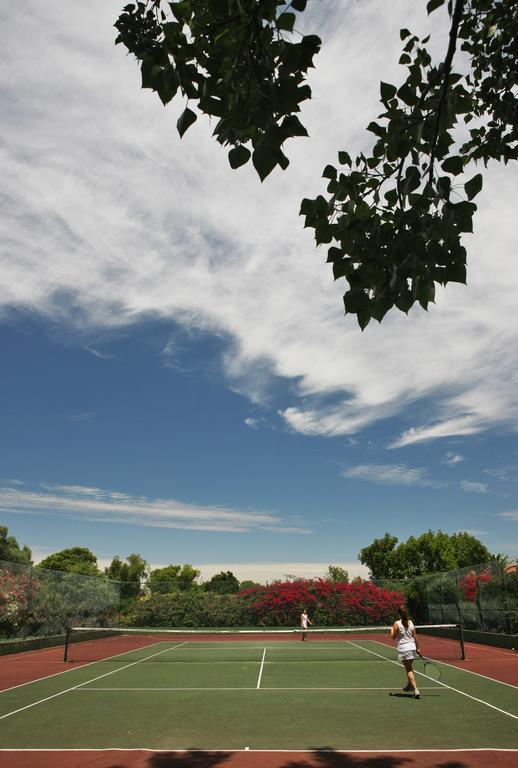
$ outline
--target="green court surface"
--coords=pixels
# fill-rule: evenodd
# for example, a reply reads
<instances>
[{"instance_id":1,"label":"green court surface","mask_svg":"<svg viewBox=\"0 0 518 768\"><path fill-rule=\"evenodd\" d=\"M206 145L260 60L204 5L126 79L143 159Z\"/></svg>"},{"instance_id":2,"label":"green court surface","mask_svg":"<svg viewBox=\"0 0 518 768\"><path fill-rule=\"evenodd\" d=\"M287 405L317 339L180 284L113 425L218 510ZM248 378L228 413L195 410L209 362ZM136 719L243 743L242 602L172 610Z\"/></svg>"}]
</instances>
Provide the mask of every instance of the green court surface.
<instances>
[{"instance_id":1,"label":"green court surface","mask_svg":"<svg viewBox=\"0 0 518 768\"><path fill-rule=\"evenodd\" d=\"M518 689L442 662L440 683L418 674L420 701L401 692L405 677L392 649L367 639L361 643L335 642L266 642L215 642L157 643L105 661L98 661L0 693L0 749L78 749L141 748L163 750L306 749L325 748L341 750L456 749L518 749Z\"/></svg>"}]
</instances>

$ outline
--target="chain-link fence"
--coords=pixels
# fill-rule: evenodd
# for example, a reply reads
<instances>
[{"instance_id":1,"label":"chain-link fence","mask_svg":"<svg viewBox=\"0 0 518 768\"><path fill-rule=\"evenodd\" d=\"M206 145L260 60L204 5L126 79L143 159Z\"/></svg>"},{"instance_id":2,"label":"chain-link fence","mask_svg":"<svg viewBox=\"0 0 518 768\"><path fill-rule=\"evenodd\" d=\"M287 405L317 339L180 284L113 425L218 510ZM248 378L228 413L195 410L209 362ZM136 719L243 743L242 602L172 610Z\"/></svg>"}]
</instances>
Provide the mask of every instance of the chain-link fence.
<instances>
[{"instance_id":1,"label":"chain-link fence","mask_svg":"<svg viewBox=\"0 0 518 768\"><path fill-rule=\"evenodd\" d=\"M134 595L147 592L146 587L136 583L127 584L105 578L48 570L34 566L0 561L0 638L11 639L60 635L70 626L111 627L130 621L143 621L135 614L136 606L141 608L152 604L151 595L139 600ZM414 621L420 624L461 624L465 629L508 634L518 634L518 566L494 561L485 564L403 580L375 582L393 592L397 590L403 593ZM164 614L162 625L171 624L172 616ZM173 602L175 606L181 602L177 595ZM187 599L193 595L183 595Z\"/></svg>"},{"instance_id":2,"label":"chain-link fence","mask_svg":"<svg viewBox=\"0 0 518 768\"><path fill-rule=\"evenodd\" d=\"M469 630L510 634L518 634L518 565L495 560L484 564L402 580L377 582L393 589L398 588L403 591L413 616L419 623L457 623Z\"/></svg>"},{"instance_id":3,"label":"chain-link fence","mask_svg":"<svg viewBox=\"0 0 518 768\"><path fill-rule=\"evenodd\" d=\"M68 626L112 626L117 624L119 616L121 584L102 577L88 576L44 569L34 566L0 561L0 637L9 639L55 635L63 633Z\"/></svg>"}]
</instances>

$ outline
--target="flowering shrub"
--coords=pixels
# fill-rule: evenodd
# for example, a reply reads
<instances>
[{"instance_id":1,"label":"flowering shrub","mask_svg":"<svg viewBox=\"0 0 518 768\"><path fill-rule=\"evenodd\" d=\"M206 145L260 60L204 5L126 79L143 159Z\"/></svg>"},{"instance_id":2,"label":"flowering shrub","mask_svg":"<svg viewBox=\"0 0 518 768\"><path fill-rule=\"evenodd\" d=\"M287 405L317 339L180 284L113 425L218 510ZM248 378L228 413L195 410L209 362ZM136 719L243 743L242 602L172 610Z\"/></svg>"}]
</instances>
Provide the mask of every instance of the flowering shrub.
<instances>
[{"instance_id":1,"label":"flowering shrub","mask_svg":"<svg viewBox=\"0 0 518 768\"><path fill-rule=\"evenodd\" d=\"M492 579L491 574L487 572L482 572L479 574L473 571L462 578L459 582L459 586L466 600L472 602L475 600L479 587L489 583Z\"/></svg>"},{"instance_id":2,"label":"flowering shrub","mask_svg":"<svg viewBox=\"0 0 518 768\"><path fill-rule=\"evenodd\" d=\"M250 624L250 616L246 604L234 594L227 594L187 592L177 592L173 594L154 594L143 596L134 601L132 605L127 607L122 617L122 623L127 626L144 627L230 627Z\"/></svg>"},{"instance_id":3,"label":"flowering shrub","mask_svg":"<svg viewBox=\"0 0 518 768\"><path fill-rule=\"evenodd\" d=\"M8 637L14 635L21 627L27 618L30 602L35 595L38 585L33 582L27 572L17 573L2 567L0 571L0 633Z\"/></svg>"},{"instance_id":4,"label":"flowering shrub","mask_svg":"<svg viewBox=\"0 0 518 768\"><path fill-rule=\"evenodd\" d=\"M248 603L254 624L270 626L298 625L301 609L306 607L314 623L322 626L339 625L363 625L392 622L399 606L404 598L402 592L380 588L371 582L358 579L352 582L335 582L321 578L321 579L278 582L265 586L254 586L239 593L240 597Z\"/></svg>"}]
</instances>

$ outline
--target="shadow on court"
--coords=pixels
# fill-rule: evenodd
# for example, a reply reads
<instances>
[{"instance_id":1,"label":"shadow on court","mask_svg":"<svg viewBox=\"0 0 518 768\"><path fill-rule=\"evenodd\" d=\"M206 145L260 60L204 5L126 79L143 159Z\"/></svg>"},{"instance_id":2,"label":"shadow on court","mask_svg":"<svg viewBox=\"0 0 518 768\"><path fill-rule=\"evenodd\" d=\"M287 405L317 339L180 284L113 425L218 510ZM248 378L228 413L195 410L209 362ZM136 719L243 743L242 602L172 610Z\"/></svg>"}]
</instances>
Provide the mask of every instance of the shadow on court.
<instances>
[{"instance_id":1,"label":"shadow on court","mask_svg":"<svg viewBox=\"0 0 518 768\"><path fill-rule=\"evenodd\" d=\"M457 760L445 760L438 754L428 753L426 757L422 754L413 756L400 754L357 754L336 752L326 747L321 747L307 752L300 756L292 753L292 757L276 752L216 752L194 750L182 752L162 752L146 756L141 768L219 768L293 768L425 768L470 768L475 765L483 766L483 763ZM116 762L110 765L110 768L125 768L129 764Z\"/></svg>"},{"instance_id":2,"label":"shadow on court","mask_svg":"<svg viewBox=\"0 0 518 768\"><path fill-rule=\"evenodd\" d=\"M220 752L216 753L212 752L194 751L182 753L161 753L151 756L148 761L149 768L215 768L224 764L232 755L232 753L224 752Z\"/></svg>"},{"instance_id":3,"label":"shadow on court","mask_svg":"<svg viewBox=\"0 0 518 768\"><path fill-rule=\"evenodd\" d=\"M311 754L304 758L292 760L283 764L278 768L417 768L424 764L412 757L400 755L371 755L351 754L335 752L329 749L323 748L313 750ZM442 762L439 755L436 758L426 762L426 766L434 766L434 768L467 768L467 764L459 761ZM419 760L424 756L420 755Z\"/></svg>"}]
</instances>

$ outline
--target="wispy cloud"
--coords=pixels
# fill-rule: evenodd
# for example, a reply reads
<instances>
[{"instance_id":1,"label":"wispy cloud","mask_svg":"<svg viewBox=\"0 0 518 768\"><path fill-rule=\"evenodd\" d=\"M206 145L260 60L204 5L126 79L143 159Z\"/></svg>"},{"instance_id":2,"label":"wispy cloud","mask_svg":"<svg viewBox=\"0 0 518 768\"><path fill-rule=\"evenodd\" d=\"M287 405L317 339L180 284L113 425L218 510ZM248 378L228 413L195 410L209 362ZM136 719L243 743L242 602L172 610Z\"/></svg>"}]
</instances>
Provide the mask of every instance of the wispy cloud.
<instances>
[{"instance_id":1,"label":"wispy cloud","mask_svg":"<svg viewBox=\"0 0 518 768\"><path fill-rule=\"evenodd\" d=\"M488 492L488 484L486 483L471 481L464 480L460 482L460 487L463 492L470 493L479 493L484 494Z\"/></svg>"},{"instance_id":2,"label":"wispy cloud","mask_svg":"<svg viewBox=\"0 0 518 768\"><path fill-rule=\"evenodd\" d=\"M258 421L256 418L248 417L244 419L244 424L252 428L256 429L258 426Z\"/></svg>"},{"instance_id":3,"label":"wispy cloud","mask_svg":"<svg viewBox=\"0 0 518 768\"><path fill-rule=\"evenodd\" d=\"M99 414L95 411L87 411L75 414L69 414L65 416L65 420L72 422L82 422L90 420L94 418Z\"/></svg>"},{"instance_id":4,"label":"wispy cloud","mask_svg":"<svg viewBox=\"0 0 518 768\"><path fill-rule=\"evenodd\" d=\"M408 445L425 442L451 436L467 435L471 435L481 431L485 428L480 419L474 416L463 416L458 418L446 420L429 426L413 427L407 430L397 439L390 443L389 448L400 448Z\"/></svg>"},{"instance_id":5,"label":"wispy cloud","mask_svg":"<svg viewBox=\"0 0 518 768\"><path fill-rule=\"evenodd\" d=\"M189 504L173 499L151 499L140 496L133 496L120 492L80 486L42 484L34 491L0 487L0 510L13 513L52 514L99 523L115 523L164 528L174 528L207 531L220 531L242 533L265 530L279 533L306 534L311 532L304 526L284 519L273 513L250 510L239 510L223 506L206 506Z\"/></svg>"},{"instance_id":6,"label":"wispy cloud","mask_svg":"<svg viewBox=\"0 0 518 768\"><path fill-rule=\"evenodd\" d=\"M483 473L488 475L492 477L503 483L518 483L518 468L515 466L502 466L504 467L492 468L487 468L483 470Z\"/></svg>"},{"instance_id":7,"label":"wispy cloud","mask_svg":"<svg viewBox=\"0 0 518 768\"><path fill-rule=\"evenodd\" d=\"M426 470L421 468L413 468L403 465L360 464L360 465L348 467L342 471L342 475L347 478L351 478L363 480L377 484L386 485L429 486L442 487L443 483L437 482L430 479L426 476Z\"/></svg>"},{"instance_id":8,"label":"wispy cloud","mask_svg":"<svg viewBox=\"0 0 518 768\"><path fill-rule=\"evenodd\" d=\"M447 452L444 458L443 463L449 466L454 466L464 461L465 460L463 456L459 454L452 452Z\"/></svg>"},{"instance_id":9,"label":"wispy cloud","mask_svg":"<svg viewBox=\"0 0 518 768\"><path fill-rule=\"evenodd\" d=\"M518 325L508 321L514 315L518 282L515 257L515 196L517 169L487 168L475 225L477 234L465 239L469 249L469 288L457 285L437 290L437 304L427 313L412 309L409 318L392 312L379 327L373 323L361 335L353 318L343 318L341 307L344 282L333 283L324 250L315 251L311 233L303 230L297 214L301 196L323 192L322 168L336 159L336 149L364 150L371 139L363 128L380 112L378 81L402 82L405 73L398 65L401 22L419 32L433 25L443 46L448 26L442 13L426 19L424 4L395 0L374 12L372 3L334 4L308 16L317 27L322 22L324 45L310 79L315 99L305 105L304 121L312 138L290 142L287 150L292 162L287 173L275 172L263 186L248 166L232 173L225 154L210 138L208 121L200 118L181 142L171 128L184 105L160 106L156 95L139 90L137 71L120 46L113 46L114 7L99 0L77 6L58 0L50 4L27 0L25 4L5 3L3 34L10 56L2 63L4 118L2 145L4 204L0 236L9 245L0 267L0 315L15 307L32 310L54 322L74 327L82 340L86 328L99 334L153 317L229 338L229 351L221 359L228 382L255 402L269 401L272 380L280 377L297 383L280 413L291 429L310 435L348 435L424 401L423 419L390 443L394 448L457 435L472 435L494 427L518 431ZM31 58L16 42L31 37ZM325 397L335 392L338 404L330 409ZM87 351L105 358L97 345ZM370 45L380 36L383 46Z\"/></svg>"},{"instance_id":10,"label":"wispy cloud","mask_svg":"<svg viewBox=\"0 0 518 768\"><path fill-rule=\"evenodd\" d=\"M115 359L116 356L110 353L103 352L88 346L83 346L83 349L91 354L96 357L103 360L110 360Z\"/></svg>"},{"instance_id":11,"label":"wispy cloud","mask_svg":"<svg viewBox=\"0 0 518 768\"><path fill-rule=\"evenodd\" d=\"M518 509L514 509L516 510L512 510L505 512L503 512L499 513L499 516L509 520L516 521L518 521Z\"/></svg>"}]
</instances>

